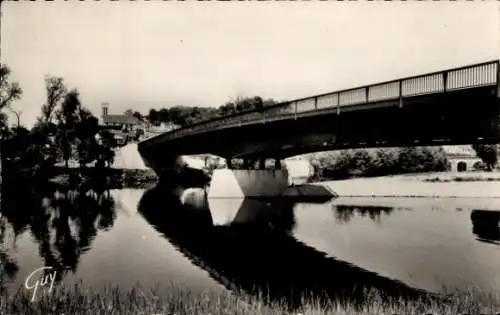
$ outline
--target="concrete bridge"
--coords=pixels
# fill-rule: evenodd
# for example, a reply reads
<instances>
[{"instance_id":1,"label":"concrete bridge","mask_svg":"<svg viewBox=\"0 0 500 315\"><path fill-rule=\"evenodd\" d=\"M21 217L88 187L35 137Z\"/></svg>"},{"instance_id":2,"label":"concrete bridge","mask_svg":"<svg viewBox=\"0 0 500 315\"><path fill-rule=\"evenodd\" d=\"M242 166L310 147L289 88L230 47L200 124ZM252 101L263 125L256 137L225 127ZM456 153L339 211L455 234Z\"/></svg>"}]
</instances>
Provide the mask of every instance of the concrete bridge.
<instances>
[{"instance_id":1,"label":"concrete bridge","mask_svg":"<svg viewBox=\"0 0 500 315\"><path fill-rule=\"evenodd\" d=\"M352 148L434 145L452 145L500 142L500 60L483 63L421 75L298 99L263 108L201 122L162 134L139 143L138 149L147 166L152 167L161 177L177 168L179 156L208 153L226 158L228 169L214 171L210 193L215 197L221 197L245 195L249 197L272 196L281 193L287 186L287 171L281 169L281 160L288 157L311 152ZM244 162L245 170L233 170L231 160L240 157ZM265 170L266 159L273 159L276 163L275 170ZM228 187L236 187L230 192Z\"/></svg>"}]
</instances>

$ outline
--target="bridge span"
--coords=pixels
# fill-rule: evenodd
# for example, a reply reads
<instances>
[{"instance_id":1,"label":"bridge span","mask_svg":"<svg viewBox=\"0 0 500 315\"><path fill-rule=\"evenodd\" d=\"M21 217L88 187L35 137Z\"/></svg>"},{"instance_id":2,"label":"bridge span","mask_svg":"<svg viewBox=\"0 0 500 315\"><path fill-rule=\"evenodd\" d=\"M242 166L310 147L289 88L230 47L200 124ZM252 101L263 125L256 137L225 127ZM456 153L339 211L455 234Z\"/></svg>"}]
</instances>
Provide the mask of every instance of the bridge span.
<instances>
[{"instance_id":1,"label":"bridge span","mask_svg":"<svg viewBox=\"0 0 500 315\"><path fill-rule=\"evenodd\" d=\"M269 171L263 169L265 159L281 160L287 157L311 152L350 148L434 145L451 145L500 142L500 60L487 62L415 76L293 100L260 109L242 112L197 123L139 142L138 149L147 166L152 167L161 177L165 170L174 168L178 156L209 153L223 157L228 161L227 165L231 170L231 159L260 160L258 170L233 170L234 177L227 185L237 182L246 188L240 189L252 195L260 195L267 191L281 191L284 185L278 185L274 189L262 184L271 180L256 180L270 176L274 178L286 177L286 170L275 170L271 176ZM212 183L219 177L216 170ZM248 181L261 184L251 186Z\"/></svg>"}]
</instances>

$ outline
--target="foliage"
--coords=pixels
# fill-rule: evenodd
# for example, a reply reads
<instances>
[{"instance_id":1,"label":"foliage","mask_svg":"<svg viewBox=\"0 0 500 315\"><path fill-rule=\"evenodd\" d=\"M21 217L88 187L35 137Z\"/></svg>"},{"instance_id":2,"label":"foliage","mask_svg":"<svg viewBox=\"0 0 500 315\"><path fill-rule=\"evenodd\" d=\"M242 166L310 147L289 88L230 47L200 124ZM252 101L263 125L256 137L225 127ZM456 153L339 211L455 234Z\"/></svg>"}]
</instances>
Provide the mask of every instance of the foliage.
<instances>
[{"instance_id":1,"label":"foliage","mask_svg":"<svg viewBox=\"0 0 500 315\"><path fill-rule=\"evenodd\" d=\"M494 169L498 161L498 156L500 153L500 149L499 145L479 144L473 144L472 147L476 153L476 154L484 163L486 167L486 169L490 171Z\"/></svg>"},{"instance_id":2,"label":"foliage","mask_svg":"<svg viewBox=\"0 0 500 315\"><path fill-rule=\"evenodd\" d=\"M12 110L11 105L13 101L20 99L23 91L22 90L17 82L9 83L8 78L11 72L11 71L5 64L0 64L0 128L3 132L7 126L7 115L1 111L7 108Z\"/></svg>"},{"instance_id":3,"label":"foliage","mask_svg":"<svg viewBox=\"0 0 500 315\"><path fill-rule=\"evenodd\" d=\"M57 77L46 76L45 80L47 97L47 101L42 107L42 116L37 119L40 124L47 124L51 122L56 108L61 104L64 99L67 92L67 89L63 82L63 78Z\"/></svg>"},{"instance_id":4,"label":"foliage","mask_svg":"<svg viewBox=\"0 0 500 315\"><path fill-rule=\"evenodd\" d=\"M21 126L18 115L18 125L12 128L8 128L5 120L1 120L2 126L2 151L3 175L13 179L20 174L32 180L48 178L53 174L56 162L64 161L67 169L69 167L68 162L73 159L79 162L81 168L96 161L96 166L104 167L112 165L114 158L114 148L118 145L110 131L100 129L97 118L81 104L79 93L76 89L68 90L62 78L47 76L45 79L47 98L41 109L41 113L31 131ZM10 84L6 81L10 71L7 67L1 66L1 106L0 111L5 108L10 108L10 104L21 96L22 91L17 84Z\"/></svg>"},{"instance_id":5,"label":"foliage","mask_svg":"<svg viewBox=\"0 0 500 315\"><path fill-rule=\"evenodd\" d=\"M344 150L320 153L311 155L311 162L315 169L315 177L322 180L327 179L346 178L354 176L380 176L404 173L442 171L448 169L448 161L442 148L428 147L405 147L401 148L389 148L367 149Z\"/></svg>"},{"instance_id":6,"label":"foliage","mask_svg":"<svg viewBox=\"0 0 500 315\"><path fill-rule=\"evenodd\" d=\"M176 106L168 108L162 108L158 110L151 108L148 114L148 119L151 124L156 125L163 123L171 123L184 126L206 120L229 115L240 112L249 111L255 109L261 110L265 107L276 103L273 99L264 100L259 96L246 98L238 97L217 108L207 107Z\"/></svg>"},{"instance_id":7,"label":"foliage","mask_svg":"<svg viewBox=\"0 0 500 315\"><path fill-rule=\"evenodd\" d=\"M66 94L60 109L56 111L56 115L57 127L55 136L56 138L56 142L67 168L68 168L68 160L74 157L74 143L76 139L76 130L79 118L78 116L81 105L77 91L73 90Z\"/></svg>"}]
</instances>

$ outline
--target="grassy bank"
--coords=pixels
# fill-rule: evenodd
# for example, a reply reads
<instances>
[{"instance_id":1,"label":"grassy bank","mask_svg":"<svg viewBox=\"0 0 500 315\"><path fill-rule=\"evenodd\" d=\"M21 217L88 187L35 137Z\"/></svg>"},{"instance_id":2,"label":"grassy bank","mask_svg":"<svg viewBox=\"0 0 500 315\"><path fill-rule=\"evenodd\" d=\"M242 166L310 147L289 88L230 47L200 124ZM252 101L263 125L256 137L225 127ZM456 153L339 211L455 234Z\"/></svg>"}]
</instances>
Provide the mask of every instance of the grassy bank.
<instances>
[{"instance_id":1,"label":"grassy bank","mask_svg":"<svg viewBox=\"0 0 500 315\"><path fill-rule=\"evenodd\" d=\"M132 314L258 314L266 315L277 314L416 314L430 313L435 314L477 314L481 313L494 314L500 310L500 294L496 295L488 294L475 290L450 294L447 301L426 303L419 301L411 301L397 300L385 301L383 294L376 292L368 292L365 300L359 307L349 303L337 303L333 301L327 305L313 300L305 300L301 308L292 311L286 308L283 303L265 303L262 298L226 293L219 294L213 293L193 294L174 285L168 290L166 296L159 297L154 290L146 291L137 287L125 292L108 287L98 292L86 289L79 285L72 288L57 287L50 295L40 296L35 302L31 302L31 294L25 290L20 290L14 295L1 299L0 313L5 314Z\"/></svg>"}]
</instances>

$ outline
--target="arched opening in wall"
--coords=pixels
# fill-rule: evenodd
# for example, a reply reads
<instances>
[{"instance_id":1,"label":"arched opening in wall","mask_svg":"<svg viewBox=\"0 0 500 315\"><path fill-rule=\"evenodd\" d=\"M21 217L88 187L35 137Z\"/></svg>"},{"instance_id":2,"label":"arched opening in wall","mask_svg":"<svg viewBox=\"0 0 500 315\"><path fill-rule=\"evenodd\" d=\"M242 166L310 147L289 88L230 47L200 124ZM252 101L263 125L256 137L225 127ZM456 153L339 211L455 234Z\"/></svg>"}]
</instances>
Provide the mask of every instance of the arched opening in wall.
<instances>
[{"instance_id":1,"label":"arched opening in wall","mask_svg":"<svg viewBox=\"0 0 500 315\"><path fill-rule=\"evenodd\" d=\"M457 171L459 172L463 172L467 170L467 166L466 162L460 161L462 162L458 162L457 167Z\"/></svg>"}]
</instances>

